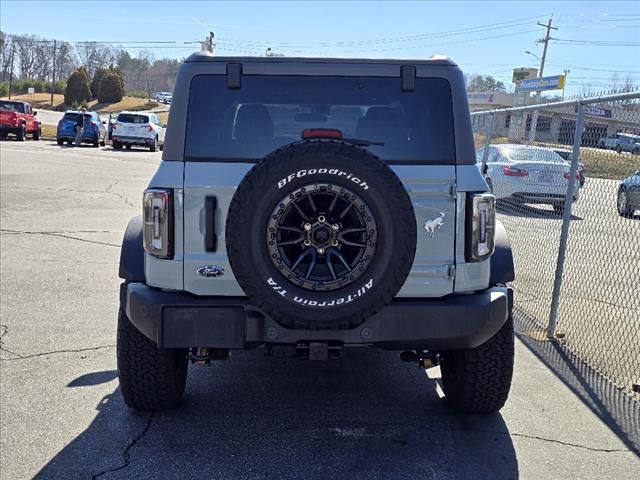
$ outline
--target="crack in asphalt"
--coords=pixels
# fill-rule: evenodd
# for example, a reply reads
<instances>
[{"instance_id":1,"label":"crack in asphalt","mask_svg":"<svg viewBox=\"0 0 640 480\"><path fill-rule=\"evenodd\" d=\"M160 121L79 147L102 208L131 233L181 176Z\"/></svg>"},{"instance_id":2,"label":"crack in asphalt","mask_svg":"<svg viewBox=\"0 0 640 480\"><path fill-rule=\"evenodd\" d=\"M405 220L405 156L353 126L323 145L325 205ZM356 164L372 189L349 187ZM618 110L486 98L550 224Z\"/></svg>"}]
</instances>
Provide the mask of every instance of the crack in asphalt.
<instances>
[{"instance_id":1,"label":"crack in asphalt","mask_svg":"<svg viewBox=\"0 0 640 480\"><path fill-rule=\"evenodd\" d=\"M141 433L139 434L129 442L123 451L122 454L124 462L120 465L102 471L92 476L92 480L95 480L100 477L106 474L111 473L122 470L128 467L131 463L131 450L147 433L150 427L156 411L152 411L148 418L145 426Z\"/></svg>"},{"instance_id":2,"label":"crack in asphalt","mask_svg":"<svg viewBox=\"0 0 640 480\"><path fill-rule=\"evenodd\" d=\"M511 432L500 432L488 430L475 430L478 432L495 434L536 440L572 447L588 450L593 452L614 453L640 453L640 450L636 449L606 449L587 446L586 445L576 444L559 440L537 436Z\"/></svg>"},{"instance_id":3,"label":"crack in asphalt","mask_svg":"<svg viewBox=\"0 0 640 480\"><path fill-rule=\"evenodd\" d=\"M79 353L87 351L91 351L108 348L114 348L117 346L114 344L108 344L110 345L105 345L93 347L89 347L77 349L73 349L57 350L22 356L14 353L19 358L0 359L0 362L7 361L14 361L28 359L43 356L64 353ZM5 351L9 350L3 349Z\"/></svg>"},{"instance_id":4,"label":"crack in asphalt","mask_svg":"<svg viewBox=\"0 0 640 480\"><path fill-rule=\"evenodd\" d=\"M24 231L5 229L0 229L0 232L4 233L15 234L40 235L46 235L75 240L90 243L121 248L121 245L104 242L94 241L96 240L90 240L54 232L32 231ZM79 231L74 233L101 233L98 231Z\"/></svg>"},{"instance_id":5,"label":"crack in asphalt","mask_svg":"<svg viewBox=\"0 0 640 480\"><path fill-rule=\"evenodd\" d=\"M132 207L133 208L138 208L137 206L132 203L131 202L126 196L111 191L111 187L112 188L120 182L121 181L117 181L112 183L106 188L104 192L110 195L112 195L117 197L124 201L127 205Z\"/></svg>"},{"instance_id":6,"label":"crack in asphalt","mask_svg":"<svg viewBox=\"0 0 640 480\"><path fill-rule=\"evenodd\" d=\"M8 326L6 325L0 325L0 351L8 353L15 356L15 357L19 357L21 356L7 349L4 345L3 337L8 334ZM0 360L4 360L5 359L0 359Z\"/></svg>"}]
</instances>

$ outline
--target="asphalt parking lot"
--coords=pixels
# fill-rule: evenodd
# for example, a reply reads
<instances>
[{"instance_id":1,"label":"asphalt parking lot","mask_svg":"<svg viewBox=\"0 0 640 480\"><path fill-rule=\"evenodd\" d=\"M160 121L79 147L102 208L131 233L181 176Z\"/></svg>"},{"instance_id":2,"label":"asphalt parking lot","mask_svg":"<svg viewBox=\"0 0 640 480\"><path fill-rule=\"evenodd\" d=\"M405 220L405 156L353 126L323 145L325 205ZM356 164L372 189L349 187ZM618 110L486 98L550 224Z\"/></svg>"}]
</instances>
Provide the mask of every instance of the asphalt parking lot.
<instances>
[{"instance_id":1,"label":"asphalt parking lot","mask_svg":"<svg viewBox=\"0 0 640 480\"><path fill-rule=\"evenodd\" d=\"M185 400L181 410L138 415L125 407L118 389L114 347L119 280L117 276L120 239L130 217L139 213L142 191L160 159L160 152L57 147L54 142L0 142L1 305L0 338L0 479L33 478L256 478L392 478L396 479L635 478L640 476L638 419L629 418L624 436L607 421L603 404L594 409L559 372L549 367L527 341L517 341L515 380L510 400L500 414L488 417L460 416L449 411L437 394L435 383L415 366L400 362L397 353L358 350L348 352L338 360L320 363L263 357L258 353L239 353L208 368L191 366Z\"/></svg>"}]
</instances>

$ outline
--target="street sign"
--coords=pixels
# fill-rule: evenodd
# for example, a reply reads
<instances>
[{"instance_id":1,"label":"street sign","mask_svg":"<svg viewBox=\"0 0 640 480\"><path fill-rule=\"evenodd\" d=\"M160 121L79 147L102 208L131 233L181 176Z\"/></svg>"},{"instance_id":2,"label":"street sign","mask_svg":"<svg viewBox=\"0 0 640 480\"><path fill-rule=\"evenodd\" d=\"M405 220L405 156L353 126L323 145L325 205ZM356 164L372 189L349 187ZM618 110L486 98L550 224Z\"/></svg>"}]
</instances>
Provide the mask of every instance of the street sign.
<instances>
[{"instance_id":1,"label":"street sign","mask_svg":"<svg viewBox=\"0 0 640 480\"><path fill-rule=\"evenodd\" d=\"M530 68L522 67L513 69L512 83L516 83L522 80L533 78L536 78L538 70L535 68Z\"/></svg>"},{"instance_id":2,"label":"street sign","mask_svg":"<svg viewBox=\"0 0 640 480\"><path fill-rule=\"evenodd\" d=\"M565 80L565 75L557 75L555 76L545 77L528 79L520 81L518 85L519 87L519 91L524 92L538 91L563 89Z\"/></svg>"}]
</instances>

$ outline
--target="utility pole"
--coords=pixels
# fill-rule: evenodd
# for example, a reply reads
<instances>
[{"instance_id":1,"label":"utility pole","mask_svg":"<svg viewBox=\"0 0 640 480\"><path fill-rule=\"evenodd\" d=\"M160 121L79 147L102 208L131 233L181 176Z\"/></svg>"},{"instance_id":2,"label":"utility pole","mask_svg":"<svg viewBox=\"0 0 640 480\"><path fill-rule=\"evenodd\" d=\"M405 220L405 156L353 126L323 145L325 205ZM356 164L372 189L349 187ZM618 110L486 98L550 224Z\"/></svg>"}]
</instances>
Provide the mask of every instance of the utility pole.
<instances>
[{"instance_id":1,"label":"utility pole","mask_svg":"<svg viewBox=\"0 0 640 480\"><path fill-rule=\"evenodd\" d=\"M9 81L9 93L8 98L11 99L12 80L13 76L14 58L15 46L12 41L11 50L11 63Z\"/></svg>"},{"instance_id":2,"label":"utility pole","mask_svg":"<svg viewBox=\"0 0 640 480\"><path fill-rule=\"evenodd\" d=\"M537 44L544 43L544 44L540 67L537 78L542 78L543 76L546 57L549 41L554 39L550 35L551 30L558 30L558 28L552 26L552 16L546 25L539 22L536 24L546 28L546 33L544 38L536 41ZM532 115L530 128L529 139L531 145L534 141L537 128L538 110L535 110ZM536 103L540 103L541 91L536 91Z\"/></svg>"},{"instance_id":3,"label":"utility pole","mask_svg":"<svg viewBox=\"0 0 640 480\"><path fill-rule=\"evenodd\" d=\"M53 45L53 56L52 73L51 94L50 102L51 104L51 108L53 111L54 101L55 85L56 63L56 53L57 47L56 40L54 40Z\"/></svg>"},{"instance_id":4,"label":"utility pole","mask_svg":"<svg viewBox=\"0 0 640 480\"><path fill-rule=\"evenodd\" d=\"M544 38L536 41L537 44L544 43L543 51L541 59L541 63L538 75L538 78L543 77L545 63L548 45L549 41L554 39L550 35L551 30L558 30L558 27L552 27L552 16L546 25L541 23L537 22L537 25L541 26L546 28L546 33Z\"/></svg>"}]
</instances>

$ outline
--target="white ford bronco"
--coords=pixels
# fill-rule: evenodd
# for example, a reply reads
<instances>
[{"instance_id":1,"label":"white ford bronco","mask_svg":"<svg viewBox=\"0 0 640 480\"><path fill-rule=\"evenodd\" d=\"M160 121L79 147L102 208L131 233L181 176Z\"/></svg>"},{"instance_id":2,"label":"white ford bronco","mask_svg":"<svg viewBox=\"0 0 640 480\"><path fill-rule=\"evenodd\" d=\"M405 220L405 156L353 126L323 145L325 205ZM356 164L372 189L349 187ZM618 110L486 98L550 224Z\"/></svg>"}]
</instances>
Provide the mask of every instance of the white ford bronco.
<instances>
[{"instance_id":1,"label":"white ford bronco","mask_svg":"<svg viewBox=\"0 0 640 480\"><path fill-rule=\"evenodd\" d=\"M440 365L445 400L462 412L493 413L506 402L512 378L514 347L511 289L506 284L514 279L513 259L504 228L495 218L494 199L476 166L473 137L462 71L446 56L417 61L286 58L226 58L198 52L183 62L177 78L161 164L144 192L142 216L132 219L123 238L120 268L121 285L117 349L120 386L127 405L139 410L173 408L184 394L188 364L227 359L232 351L262 348L266 353L324 360L351 346L364 346L400 351L402 360L417 362L422 368Z\"/></svg>"}]
</instances>

